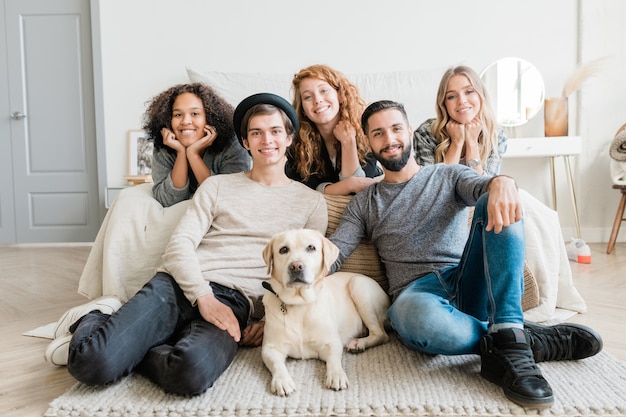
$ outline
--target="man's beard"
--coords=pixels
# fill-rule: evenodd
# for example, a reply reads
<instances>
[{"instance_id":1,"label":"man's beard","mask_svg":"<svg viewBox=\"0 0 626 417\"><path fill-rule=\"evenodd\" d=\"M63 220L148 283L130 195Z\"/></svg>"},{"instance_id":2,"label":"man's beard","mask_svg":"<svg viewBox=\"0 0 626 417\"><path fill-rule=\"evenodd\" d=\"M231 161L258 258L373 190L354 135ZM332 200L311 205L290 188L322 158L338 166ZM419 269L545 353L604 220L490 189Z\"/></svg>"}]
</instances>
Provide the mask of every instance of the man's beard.
<instances>
[{"instance_id":1,"label":"man's beard","mask_svg":"<svg viewBox=\"0 0 626 417\"><path fill-rule=\"evenodd\" d=\"M408 161L411 156L411 147L404 147L403 153L398 157L389 159L385 158L379 153L374 154L376 158L384 168L390 171L397 172L404 168Z\"/></svg>"}]
</instances>

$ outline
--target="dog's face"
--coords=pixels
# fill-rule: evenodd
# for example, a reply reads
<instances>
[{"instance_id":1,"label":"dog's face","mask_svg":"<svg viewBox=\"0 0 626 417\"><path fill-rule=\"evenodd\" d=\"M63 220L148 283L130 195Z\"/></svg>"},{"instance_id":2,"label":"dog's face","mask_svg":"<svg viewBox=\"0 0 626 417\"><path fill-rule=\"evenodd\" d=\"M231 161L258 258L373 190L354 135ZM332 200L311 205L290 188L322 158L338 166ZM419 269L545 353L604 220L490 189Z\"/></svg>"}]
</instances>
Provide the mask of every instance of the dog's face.
<instances>
[{"instance_id":1,"label":"dog's face","mask_svg":"<svg viewBox=\"0 0 626 417\"><path fill-rule=\"evenodd\" d=\"M325 277L331 265L337 258L339 251L335 245L318 231L307 229L295 229L275 234L264 249L263 256L268 268L268 273L285 288L296 287L305 287L313 285L317 280Z\"/></svg>"}]
</instances>

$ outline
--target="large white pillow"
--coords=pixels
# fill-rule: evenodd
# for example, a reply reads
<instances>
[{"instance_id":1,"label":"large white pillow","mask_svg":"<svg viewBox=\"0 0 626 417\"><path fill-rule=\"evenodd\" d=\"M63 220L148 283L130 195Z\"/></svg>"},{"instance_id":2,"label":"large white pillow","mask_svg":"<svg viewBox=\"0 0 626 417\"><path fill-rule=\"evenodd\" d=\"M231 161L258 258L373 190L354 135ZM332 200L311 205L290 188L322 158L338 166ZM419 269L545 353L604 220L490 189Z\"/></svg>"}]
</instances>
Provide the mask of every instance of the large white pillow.
<instances>
[{"instance_id":1,"label":"large white pillow","mask_svg":"<svg viewBox=\"0 0 626 417\"><path fill-rule=\"evenodd\" d=\"M234 73L214 71L199 71L189 67L186 69L190 82L202 82L212 87L225 99L232 105L235 106L246 97L256 93L267 92L279 95L291 102L291 81L294 74L264 73Z\"/></svg>"},{"instance_id":2,"label":"large white pillow","mask_svg":"<svg viewBox=\"0 0 626 417\"><path fill-rule=\"evenodd\" d=\"M435 107L436 91L441 77L446 68L435 68L437 69L346 74L349 80L358 86L364 100L368 103L379 100L386 99L394 100L404 104L410 121L414 128L426 119L435 116ZM230 103L235 106L242 100L249 95L261 92L269 92L277 94L292 102L292 96L291 81L294 74L278 73L239 73L212 71L202 71L188 67L187 72L190 82L202 82L211 86Z\"/></svg>"},{"instance_id":3,"label":"large white pillow","mask_svg":"<svg viewBox=\"0 0 626 417\"><path fill-rule=\"evenodd\" d=\"M358 86L361 93L366 102L370 103L379 100L390 99L404 104L410 122L414 129L426 119L435 116L435 104L437 88L441 77L446 69L432 69L428 70L420 70L350 74L346 74L351 81Z\"/></svg>"}]
</instances>

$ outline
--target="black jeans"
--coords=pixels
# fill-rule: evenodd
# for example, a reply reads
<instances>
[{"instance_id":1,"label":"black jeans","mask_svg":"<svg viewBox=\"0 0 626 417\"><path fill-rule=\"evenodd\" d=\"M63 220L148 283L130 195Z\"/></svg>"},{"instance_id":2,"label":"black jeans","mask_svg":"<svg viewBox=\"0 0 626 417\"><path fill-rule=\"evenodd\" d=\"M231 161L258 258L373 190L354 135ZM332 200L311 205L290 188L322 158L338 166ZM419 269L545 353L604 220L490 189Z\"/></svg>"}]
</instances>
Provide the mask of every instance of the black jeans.
<instances>
[{"instance_id":1,"label":"black jeans","mask_svg":"<svg viewBox=\"0 0 626 417\"><path fill-rule=\"evenodd\" d=\"M198 308L191 305L174 279L166 273L157 273L151 280L114 314L110 316L96 311L89 313L72 327L73 334L69 350L68 370L77 380L89 385L104 385L118 380L134 370L144 375L160 386L167 392L185 395L197 395L208 389L230 364L239 346L228 333L205 321L200 315ZM215 297L232 309L242 329L246 326L249 312L249 302L240 292L211 282Z\"/></svg>"}]
</instances>

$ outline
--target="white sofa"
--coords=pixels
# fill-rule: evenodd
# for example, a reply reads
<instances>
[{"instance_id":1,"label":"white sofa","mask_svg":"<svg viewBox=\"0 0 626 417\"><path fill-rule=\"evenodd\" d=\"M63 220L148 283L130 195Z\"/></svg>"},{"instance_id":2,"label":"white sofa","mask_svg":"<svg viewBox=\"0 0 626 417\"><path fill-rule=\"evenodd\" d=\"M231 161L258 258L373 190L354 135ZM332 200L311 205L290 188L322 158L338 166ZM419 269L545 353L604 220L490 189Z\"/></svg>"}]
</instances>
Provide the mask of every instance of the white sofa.
<instances>
[{"instance_id":1,"label":"white sofa","mask_svg":"<svg viewBox=\"0 0 626 417\"><path fill-rule=\"evenodd\" d=\"M184 202L168 208L161 207L152 197L150 184L143 184L122 191L110 207L95 241L79 282L79 292L90 299L103 295L114 295L126 301L148 280L153 276L168 238L189 202ZM557 308L577 312L585 312L586 304L574 287L556 213L541 204L530 196L526 196L529 207L534 207L526 228L530 250L534 251L532 260L527 259L527 275L532 275L533 283L527 279L529 293L536 287L538 292L526 306L526 318L535 321L544 321L553 318ZM429 117L433 117L436 91L443 68L430 70L410 71L388 73L346 74L360 89L365 100L369 102L380 99L392 99L404 103L411 123L414 127ZM273 92L291 100L291 74L253 74L206 71L186 68L190 82L203 82L212 86L234 106L248 95L260 92ZM550 232L552 252L542 251L539 228L545 237L546 227ZM348 268L364 265L363 252L359 251ZM371 264L359 272L375 275L384 286L380 271L372 271ZM329 206L343 206L335 200Z\"/></svg>"}]
</instances>

